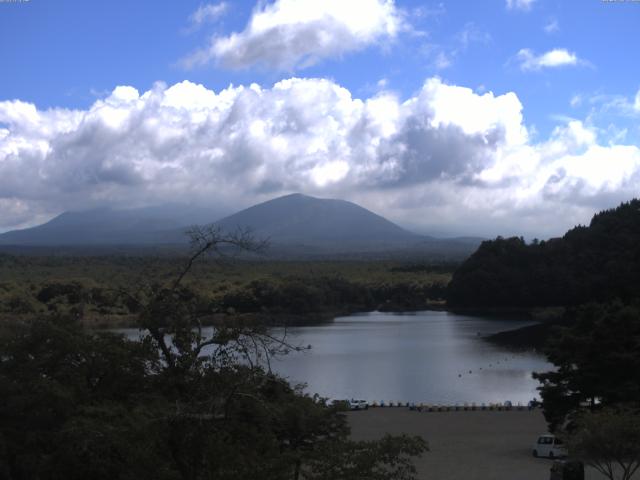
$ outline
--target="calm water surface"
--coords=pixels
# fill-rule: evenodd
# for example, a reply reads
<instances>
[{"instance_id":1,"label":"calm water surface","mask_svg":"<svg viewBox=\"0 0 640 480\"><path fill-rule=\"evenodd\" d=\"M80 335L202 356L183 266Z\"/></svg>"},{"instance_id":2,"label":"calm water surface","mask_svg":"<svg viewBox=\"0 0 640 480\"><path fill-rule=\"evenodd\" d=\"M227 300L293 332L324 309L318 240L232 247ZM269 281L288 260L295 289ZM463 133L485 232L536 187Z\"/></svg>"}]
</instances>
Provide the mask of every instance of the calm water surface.
<instances>
[{"instance_id":1,"label":"calm water surface","mask_svg":"<svg viewBox=\"0 0 640 480\"><path fill-rule=\"evenodd\" d=\"M272 368L293 383L306 383L308 392L335 399L348 398L360 398L378 402L473 403L502 402L506 400L525 403L538 395L536 388L539 383L531 378L532 371L547 371L552 368L542 355L531 352L511 352L482 340L482 336L531 324L533 322L466 316L445 312L428 311L398 314L374 312L336 318L334 322L317 326L287 328L287 341L300 346L312 345L311 351L294 353L272 360ZM131 338L140 334L133 329L119 330Z\"/></svg>"},{"instance_id":2,"label":"calm water surface","mask_svg":"<svg viewBox=\"0 0 640 480\"><path fill-rule=\"evenodd\" d=\"M291 381L308 383L308 390L332 398L362 398L372 401L407 401L435 403L495 402L508 400L525 403L537 395L538 382L531 378L531 372L548 370L552 367L543 356L530 352L510 352L484 341L480 336L527 325L532 322L464 316L445 312L428 311L404 314L374 312L337 318L333 323L321 326L289 328L288 334L293 342L302 345L312 344L312 350L302 353L294 353L274 361L272 367Z\"/></svg>"}]
</instances>

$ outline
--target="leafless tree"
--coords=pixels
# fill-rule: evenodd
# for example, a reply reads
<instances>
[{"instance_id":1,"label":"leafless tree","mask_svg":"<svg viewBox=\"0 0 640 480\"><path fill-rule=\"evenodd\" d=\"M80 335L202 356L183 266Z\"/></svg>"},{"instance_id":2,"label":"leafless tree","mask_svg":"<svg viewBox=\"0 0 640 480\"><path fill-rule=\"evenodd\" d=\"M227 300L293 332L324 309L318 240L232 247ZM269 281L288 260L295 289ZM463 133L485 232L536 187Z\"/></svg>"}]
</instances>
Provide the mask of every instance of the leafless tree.
<instances>
[{"instance_id":1,"label":"leafless tree","mask_svg":"<svg viewBox=\"0 0 640 480\"><path fill-rule=\"evenodd\" d=\"M238 229L232 232L227 232L215 225L192 227L187 233L190 240L190 248L188 256L173 280L165 284L145 281L135 293L123 291L139 307L140 328L148 333L148 337L159 350L167 367L184 371L198 366L204 353L211 359L239 358L251 366L260 364L270 370L272 356L307 349L288 342L286 327L282 329L276 337L265 325L237 317L219 319L211 330L204 329L203 320L211 317L211 310L195 292L185 285L185 281L198 262L208 257L220 262L242 254L261 255L268 249L268 241L256 238L249 229Z\"/></svg>"}]
</instances>

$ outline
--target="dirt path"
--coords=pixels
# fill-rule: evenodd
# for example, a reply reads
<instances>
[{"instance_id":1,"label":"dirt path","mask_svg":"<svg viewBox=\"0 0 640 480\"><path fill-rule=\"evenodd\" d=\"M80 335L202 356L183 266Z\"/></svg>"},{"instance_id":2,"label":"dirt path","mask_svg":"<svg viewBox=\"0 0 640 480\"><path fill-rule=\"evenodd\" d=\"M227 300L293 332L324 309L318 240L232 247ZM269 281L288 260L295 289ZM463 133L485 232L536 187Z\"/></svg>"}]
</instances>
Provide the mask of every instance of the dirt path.
<instances>
[{"instance_id":1,"label":"dirt path","mask_svg":"<svg viewBox=\"0 0 640 480\"><path fill-rule=\"evenodd\" d=\"M377 408L348 413L353 438L362 440L379 438L386 433L420 435L429 442L431 451L416 461L420 479L439 480L548 480L552 461L532 457L532 447L538 435L547 431L541 411L499 411L417 412L402 408ZM587 471L586 480L600 480L604 478L594 471Z\"/></svg>"}]
</instances>

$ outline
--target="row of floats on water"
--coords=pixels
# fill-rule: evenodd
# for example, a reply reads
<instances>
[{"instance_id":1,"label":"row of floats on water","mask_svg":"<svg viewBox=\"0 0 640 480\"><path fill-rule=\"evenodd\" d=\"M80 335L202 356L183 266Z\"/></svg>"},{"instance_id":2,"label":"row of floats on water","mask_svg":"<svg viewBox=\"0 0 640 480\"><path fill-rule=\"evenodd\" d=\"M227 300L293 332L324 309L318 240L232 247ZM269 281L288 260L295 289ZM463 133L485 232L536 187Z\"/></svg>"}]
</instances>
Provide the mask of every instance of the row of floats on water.
<instances>
[{"instance_id":1,"label":"row of floats on water","mask_svg":"<svg viewBox=\"0 0 640 480\"><path fill-rule=\"evenodd\" d=\"M509 411L516 410L518 411L531 410L539 406L539 402L533 400L524 405L519 402L514 405L511 401L507 401L500 403L482 403L478 404L474 403L467 403L451 405L431 404L408 402L376 402L370 403L364 400L352 400L349 401L349 406L351 410L364 410L370 408L382 408L403 407L413 411L436 412L461 411Z\"/></svg>"}]
</instances>

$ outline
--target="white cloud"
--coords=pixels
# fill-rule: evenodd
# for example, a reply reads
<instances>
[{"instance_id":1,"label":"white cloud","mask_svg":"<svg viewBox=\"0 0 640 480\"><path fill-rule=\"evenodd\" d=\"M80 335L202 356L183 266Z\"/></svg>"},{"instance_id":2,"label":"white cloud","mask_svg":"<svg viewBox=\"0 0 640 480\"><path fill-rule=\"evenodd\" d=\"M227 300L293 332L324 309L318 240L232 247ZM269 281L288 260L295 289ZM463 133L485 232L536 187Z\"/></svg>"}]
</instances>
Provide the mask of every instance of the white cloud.
<instances>
[{"instance_id":1,"label":"white cloud","mask_svg":"<svg viewBox=\"0 0 640 480\"><path fill-rule=\"evenodd\" d=\"M200 7L190 15L189 20L193 26L199 26L205 23L211 22L216 20L226 13L228 9L228 5L225 1L215 4L208 4L200 5Z\"/></svg>"},{"instance_id":2,"label":"white cloud","mask_svg":"<svg viewBox=\"0 0 640 480\"><path fill-rule=\"evenodd\" d=\"M380 89L384 89L388 87L389 83L389 80L386 78L381 78L376 82L376 86Z\"/></svg>"},{"instance_id":3,"label":"white cloud","mask_svg":"<svg viewBox=\"0 0 640 480\"><path fill-rule=\"evenodd\" d=\"M227 36L211 38L209 45L193 53L183 60L183 64L188 67L215 62L224 67L238 69L254 66L279 70L292 70L307 67L323 59L339 56L365 48L370 45L394 39L406 26L402 12L397 9L393 0L277 0L273 3L261 3L256 8L244 30Z\"/></svg>"},{"instance_id":4,"label":"white cloud","mask_svg":"<svg viewBox=\"0 0 640 480\"><path fill-rule=\"evenodd\" d=\"M511 10L514 9L526 11L530 10L536 0L506 0L506 4L507 8Z\"/></svg>"},{"instance_id":5,"label":"white cloud","mask_svg":"<svg viewBox=\"0 0 640 480\"><path fill-rule=\"evenodd\" d=\"M634 104L634 108L636 111L640 111L640 88L636 94Z\"/></svg>"},{"instance_id":6,"label":"white cloud","mask_svg":"<svg viewBox=\"0 0 640 480\"><path fill-rule=\"evenodd\" d=\"M567 66L575 66L585 64L583 60L579 59L575 53L571 52L566 49L559 48L537 55L530 49L522 49L517 53L516 58L520 63L520 67L522 71L535 71L547 68L555 68Z\"/></svg>"},{"instance_id":7,"label":"white cloud","mask_svg":"<svg viewBox=\"0 0 640 480\"><path fill-rule=\"evenodd\" d=\"M521 103L515 93L481 93L434 78L427 79L419 91L404 101L386 90L364 99L354 98L349 90L329 80L290 78L267 88L256 85L231 87L217 92L187 81L172 85L158 84L145 93L122 85L86 110L38 109L32 104L19 101L0 101L0 230L32 223L65 210L104 205L119 207L165 203L170 200L241 207L293 191L357 201L407 225L462 233L555 235L579 220L584 223L598 207L607 207L636 194L640 185L640 150L637 146L599 142L595 127L576 120L565 121L544 141L534 143L524 123Z\"/></svg>"}]
</instances>

